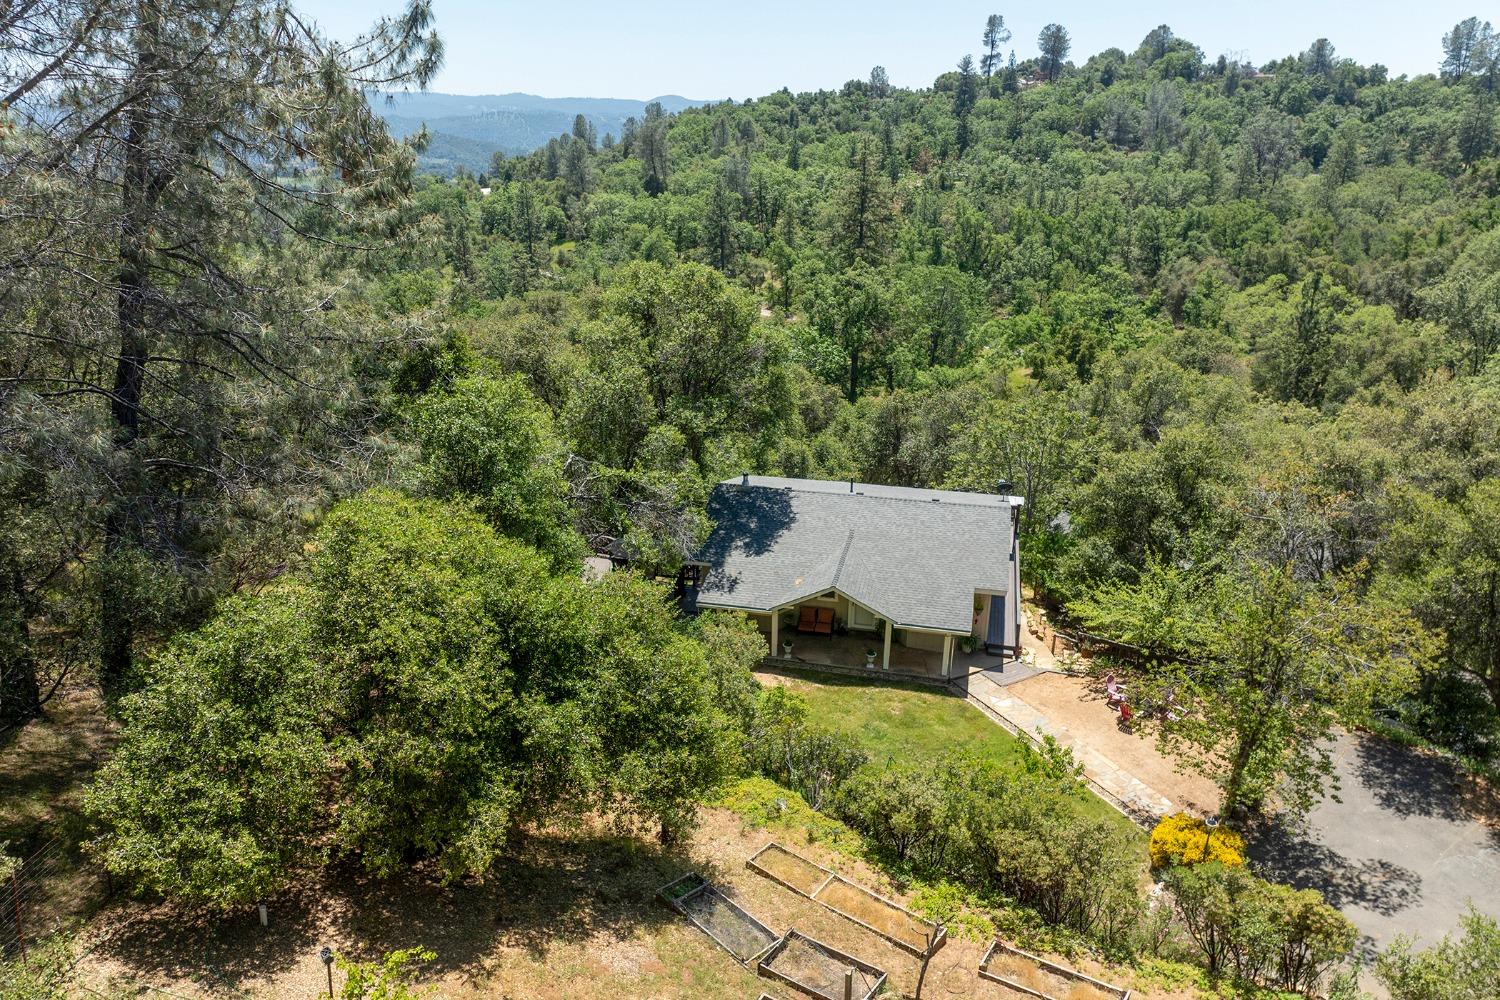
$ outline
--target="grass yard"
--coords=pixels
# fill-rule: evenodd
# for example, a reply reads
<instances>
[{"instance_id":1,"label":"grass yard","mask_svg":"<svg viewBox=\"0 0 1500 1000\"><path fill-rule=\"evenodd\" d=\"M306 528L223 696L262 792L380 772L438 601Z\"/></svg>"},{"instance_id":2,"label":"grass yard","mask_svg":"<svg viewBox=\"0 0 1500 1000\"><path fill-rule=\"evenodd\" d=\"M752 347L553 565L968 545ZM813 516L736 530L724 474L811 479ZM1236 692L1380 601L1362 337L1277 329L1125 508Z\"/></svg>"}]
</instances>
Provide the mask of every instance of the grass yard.
<instances>
[{"instance_id":1,"label":"grass yard","mask_svg":"<svg viewBox=\"0 0 1500 1000\"><path fill-rule=\"evenodd\" d=\"M783 685L807 698L814 719L859 739L875 761L947 756L956 753L976 755L1020 767L1022 742L961 697L935 687L788 670L756 673L762 683ZM1091 792L1078 798L1078 808L1088 817L1105 819L1136 836L1145 837L1137 826Z\"/></svg>"}]
</instances>

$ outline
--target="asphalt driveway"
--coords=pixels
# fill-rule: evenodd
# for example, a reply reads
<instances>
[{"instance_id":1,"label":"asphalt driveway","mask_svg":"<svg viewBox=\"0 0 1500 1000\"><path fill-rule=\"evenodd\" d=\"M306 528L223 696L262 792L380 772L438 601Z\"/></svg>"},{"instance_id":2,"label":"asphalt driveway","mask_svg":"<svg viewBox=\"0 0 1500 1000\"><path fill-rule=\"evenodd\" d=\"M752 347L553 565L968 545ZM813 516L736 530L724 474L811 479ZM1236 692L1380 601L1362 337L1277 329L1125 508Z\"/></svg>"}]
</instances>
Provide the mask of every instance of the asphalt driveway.
<instances>
[{"instance_id":1,"label":"asphalt driveway","mask_svg":"<svg viewBox=\"0 0 1500 1000\"><path fill-rule=\"evenodd\" d=\"M1302 830L1278 830L1253 841L1250 852L1262 875L1303 887L1315 887L1357 924L1362 934L1361 948L1367 958L1403 933L1430 944L1456 928L1468 905L1500 919L1500 823L1486 824L1458 772L1448 763L1376 737L1346 734L1337 745L1336 769L1340 780L1339 802L1326 798L1307 818ZM1492 821L1500 821L1492 802L1488 807Z\"/></svg>"}]
</instances>

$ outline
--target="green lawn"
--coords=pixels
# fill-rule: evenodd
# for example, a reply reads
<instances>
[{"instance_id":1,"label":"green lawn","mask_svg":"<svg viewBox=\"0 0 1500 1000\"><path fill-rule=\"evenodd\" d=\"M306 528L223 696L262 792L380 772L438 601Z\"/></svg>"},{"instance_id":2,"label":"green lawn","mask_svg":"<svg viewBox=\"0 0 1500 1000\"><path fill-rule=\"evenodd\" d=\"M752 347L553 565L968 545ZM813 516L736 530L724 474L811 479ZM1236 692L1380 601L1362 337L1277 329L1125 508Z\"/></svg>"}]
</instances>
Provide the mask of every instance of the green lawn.
<instances>
[{"instance_id":1,"label":"green lawn","mask_svg":"<svg viewBox=\"0 0 1500 1000\"><path fill-rule=\"evenodd\" d=\"M786 686L808 698L812 717L833 728L857 737L876 761L950 755L955 752L971 753L1006 762L1016 763L1021 753L1021 741L959 696L933 687L785 670ZM1079 798L1079 808L1087 815L1117 822L1121 828L1138 834L1140 828L1089 791Z\"/></svg>"}]
</instances>

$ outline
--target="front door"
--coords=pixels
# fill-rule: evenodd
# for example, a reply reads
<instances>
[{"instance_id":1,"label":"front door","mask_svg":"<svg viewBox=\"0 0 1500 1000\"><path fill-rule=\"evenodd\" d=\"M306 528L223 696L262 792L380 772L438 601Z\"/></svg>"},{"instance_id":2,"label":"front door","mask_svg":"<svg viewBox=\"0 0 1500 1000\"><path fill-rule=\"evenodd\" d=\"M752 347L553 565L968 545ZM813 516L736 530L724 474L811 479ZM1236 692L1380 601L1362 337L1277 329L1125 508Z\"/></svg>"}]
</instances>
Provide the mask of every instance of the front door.
<instances>
[{"instance_id":1,"label":"front door","mask_svg":"<svg viewBox=\"0 0 1500 1000\"><path fill-rule=\"evenodd\" d=\"M1003 647L1008 645L1006 639L1005 596L991 596L985 643L987 647Z\"/></svg>"}]
</instances>

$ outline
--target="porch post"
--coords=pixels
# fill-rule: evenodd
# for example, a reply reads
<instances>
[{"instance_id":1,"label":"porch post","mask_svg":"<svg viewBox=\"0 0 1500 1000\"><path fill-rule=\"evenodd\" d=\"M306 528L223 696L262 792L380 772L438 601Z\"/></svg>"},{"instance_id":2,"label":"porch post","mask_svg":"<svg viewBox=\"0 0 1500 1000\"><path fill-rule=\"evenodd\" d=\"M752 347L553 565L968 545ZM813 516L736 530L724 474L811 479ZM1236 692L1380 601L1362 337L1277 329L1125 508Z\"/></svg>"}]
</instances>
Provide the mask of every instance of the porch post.
<instances>
[{"instance_id":1,"label":"porch post","mask_svg":"<svg viewBox=\"0 0 1500 1000\"><path fill-rule=\"evenodd\" d=\"M885 670L890 670L890 656L892 636L892 623L888 617L885 622L882 668Z\"/></svg>"},{"instance_id":2,"label":"porch post","mask_svg":"<svg viewBox=\"0 0 1500 1000\"><path fill-rule=\"evenodd\" d=\"M779 610L773 609L770 616L770 655L774 657L778 655L779 651Z\"/></svg>"},{"instance_id":3,"label":"porch post","mask_svg":"<svg viewBox=\"0 0 1500 1000\"><path fill-rule=\"evenodd\" d=\"M953 642L953 636L950 634L945 634L941 670L943 677L949 677L952 662Z\"/></svg>"}]
</instances>

